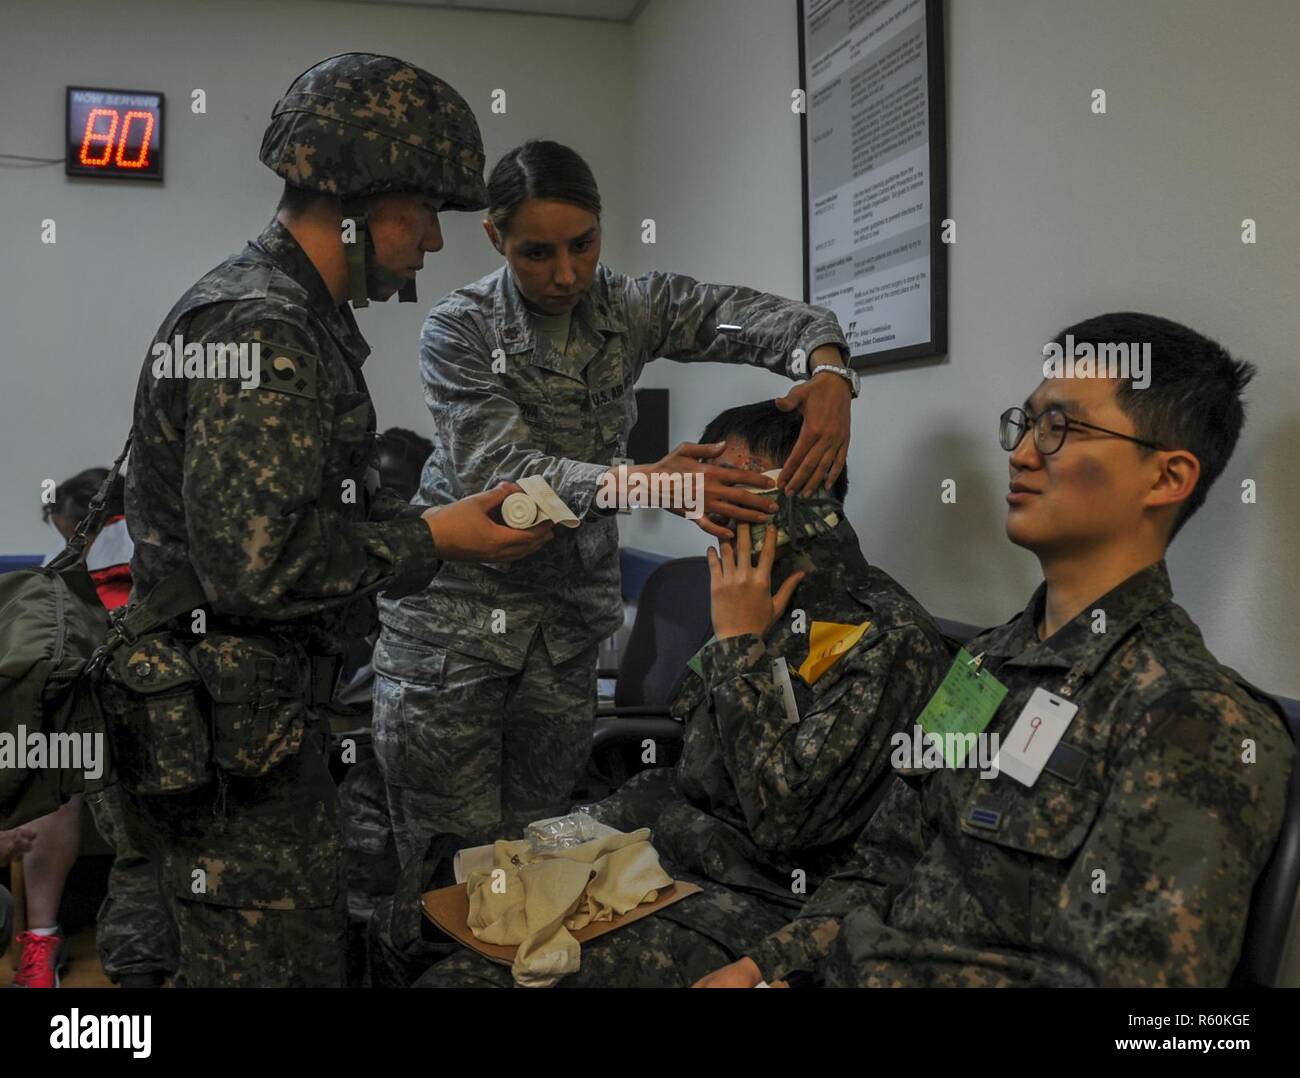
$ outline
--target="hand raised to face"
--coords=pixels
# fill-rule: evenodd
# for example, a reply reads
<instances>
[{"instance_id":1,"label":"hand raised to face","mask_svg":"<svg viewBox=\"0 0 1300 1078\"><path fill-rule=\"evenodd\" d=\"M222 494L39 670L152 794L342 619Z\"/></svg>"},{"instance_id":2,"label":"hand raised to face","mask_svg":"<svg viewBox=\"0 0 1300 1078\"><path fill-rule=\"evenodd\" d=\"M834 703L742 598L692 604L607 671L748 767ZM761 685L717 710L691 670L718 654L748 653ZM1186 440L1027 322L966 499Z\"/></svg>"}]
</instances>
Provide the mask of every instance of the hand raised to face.
<instances>
[{"instance_id":1,"label":"hand raised to face","mask_svg":"<svg viewBox=\"0 0 1300 1078\"><path fill-rule=\"evenodd\" d=\"M771 573L778 543L765 542L756 564L753 559L750 526L743 522L737 525L738 536L735 544L725 540L720 543L720 550L709 549L708 558L711 582L712 621L715 634L719 640L746 634L762 636L784 612L795 590L807 574L802 570L791 573L774 596L771 592Z\"/></svg>"}]
</instances>

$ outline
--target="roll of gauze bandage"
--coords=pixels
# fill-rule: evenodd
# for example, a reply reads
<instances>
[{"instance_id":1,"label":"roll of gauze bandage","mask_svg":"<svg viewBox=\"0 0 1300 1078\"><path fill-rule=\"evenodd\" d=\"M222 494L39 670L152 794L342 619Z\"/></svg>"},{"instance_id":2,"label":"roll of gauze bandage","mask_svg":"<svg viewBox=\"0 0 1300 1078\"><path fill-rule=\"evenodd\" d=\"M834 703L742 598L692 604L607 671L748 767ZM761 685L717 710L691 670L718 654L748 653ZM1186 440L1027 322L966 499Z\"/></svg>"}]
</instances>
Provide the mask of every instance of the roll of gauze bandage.
<instances>
[{"instance_id":1,"label":"roll of gauze bandage","mask_svg":"<svg viewBox=\"0 0 1300 1078\"><path fill-rule=\"evenodd\" d=\"M539 515L539 509L535 502L529 495L522 493L512 493L502 503L501 509L503 521L507 526L517 529L526 529L533 526L537 522Z\"/></svg>"}]
</instances>

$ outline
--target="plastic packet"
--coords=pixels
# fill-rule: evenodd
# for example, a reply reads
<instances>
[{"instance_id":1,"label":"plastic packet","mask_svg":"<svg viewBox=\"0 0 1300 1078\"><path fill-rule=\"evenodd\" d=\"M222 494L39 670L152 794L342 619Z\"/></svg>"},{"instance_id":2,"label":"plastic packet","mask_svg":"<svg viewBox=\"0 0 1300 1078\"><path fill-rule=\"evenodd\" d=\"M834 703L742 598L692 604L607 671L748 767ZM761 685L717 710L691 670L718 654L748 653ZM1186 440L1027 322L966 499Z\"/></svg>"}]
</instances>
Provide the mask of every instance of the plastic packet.
<instances>
[{"instance_id":1,"label":"plastic packet","mask_svg":"<svg viewBox=\"0 0 1300 1078\"><path fill-rule=\"evenodd\" d=\"M597 837L596 821L585 812L580 811L549 820L539 821L529 825L525 836L533 853L552 852L571 848L592 840Z\"/></svg>"}]
</instances>

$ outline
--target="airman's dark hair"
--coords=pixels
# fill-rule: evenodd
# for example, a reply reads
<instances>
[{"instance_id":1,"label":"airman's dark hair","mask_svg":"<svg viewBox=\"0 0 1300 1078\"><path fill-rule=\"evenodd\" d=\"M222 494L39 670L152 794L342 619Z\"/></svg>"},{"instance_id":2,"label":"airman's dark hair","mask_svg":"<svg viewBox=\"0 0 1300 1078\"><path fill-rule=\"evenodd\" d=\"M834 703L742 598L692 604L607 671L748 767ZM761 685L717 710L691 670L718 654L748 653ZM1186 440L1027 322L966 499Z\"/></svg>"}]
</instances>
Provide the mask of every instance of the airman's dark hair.
<instances>
[{"instance_id":1,"label":"airman's dark hair","mask_svg":"<svg viewBox=\"0 0 1300 1078\"><path fill-rule=\"evenodd\" d=\"M532 139L507 152L492 168L487 184L488 214L499 234L505 236L518 205L530 198L565 202L590 212L599 219L601 211L601 199L594 176L584 159L571 148L552 141Z\"/></svg>"}]
</instances>

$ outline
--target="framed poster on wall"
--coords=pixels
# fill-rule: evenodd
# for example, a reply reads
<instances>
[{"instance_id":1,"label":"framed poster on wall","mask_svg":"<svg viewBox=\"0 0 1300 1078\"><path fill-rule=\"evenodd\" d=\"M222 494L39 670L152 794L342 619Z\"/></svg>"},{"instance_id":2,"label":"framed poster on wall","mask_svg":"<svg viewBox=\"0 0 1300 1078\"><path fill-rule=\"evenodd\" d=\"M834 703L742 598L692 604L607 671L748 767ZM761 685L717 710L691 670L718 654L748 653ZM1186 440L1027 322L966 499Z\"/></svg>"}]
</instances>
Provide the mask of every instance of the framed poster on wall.
<instances>
[{"instance_id":1,"label":"framed poster on wall","mask_svg":"<svg viewBox=\"0 0 1300 1078\"><path fill-rule=\"evenodd\" d=\"M943 18L943 0L798 0L799 59L805 109L801 119L805 300L833 310L845 332L856 368L939 355L947 351L946 247L941 240L946 209L946 165Z\"/></svg>"}]
</instances>

